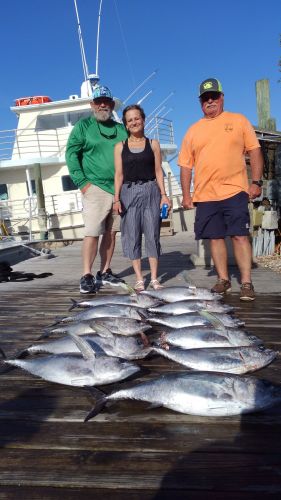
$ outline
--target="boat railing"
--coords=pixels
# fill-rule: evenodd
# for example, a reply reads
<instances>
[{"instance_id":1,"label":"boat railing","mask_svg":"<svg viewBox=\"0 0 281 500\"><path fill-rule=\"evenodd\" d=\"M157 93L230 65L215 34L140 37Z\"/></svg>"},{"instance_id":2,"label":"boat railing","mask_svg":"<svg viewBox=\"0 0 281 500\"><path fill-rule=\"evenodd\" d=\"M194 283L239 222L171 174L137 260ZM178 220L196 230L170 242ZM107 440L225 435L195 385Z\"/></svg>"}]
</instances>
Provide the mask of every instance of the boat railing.
<instances>
[{"instance_id":1,"label":"boat railing","mask_svg":"<svg viewBox=\"0 0 281 500\"><path fill-rule=\"evenodd\" d=\"M148 137L156 139L162 144L174 144L174 132L173 125L172 121L163 117L159 116L155 116L146 122L145 132Z\"/></svg>"},{"instance_id":2,"label":"boat railing","mask_svg":"<svg viewBox=\"0 0 281 500\"><path fill-rule=\"evenodd\" d=\"M60 157L64 155L67 142L72 126L46 130L38 129L13 129L0 131L0 161L7 160L20 160L28 158L53 157ZM174 133L172 121L160 116L155 116L146 123L146 133L148 137L157 139L162 144L174 144Z\"/></svg>"},{"instance_id":3,"label":"boat railing","mask_svg":"<svg viewBox=\"0 0 281 500\"><path fill-rule=\"evenodd\" d=\"M67 141L70 132L69 127L57 128L59 129L44 130L16 129L4 130L0 131L0 161L5 160L11 160L25 159L29 157L33 158L44 157L58 157L64 155Z\"/></svg>"}]
</instances>

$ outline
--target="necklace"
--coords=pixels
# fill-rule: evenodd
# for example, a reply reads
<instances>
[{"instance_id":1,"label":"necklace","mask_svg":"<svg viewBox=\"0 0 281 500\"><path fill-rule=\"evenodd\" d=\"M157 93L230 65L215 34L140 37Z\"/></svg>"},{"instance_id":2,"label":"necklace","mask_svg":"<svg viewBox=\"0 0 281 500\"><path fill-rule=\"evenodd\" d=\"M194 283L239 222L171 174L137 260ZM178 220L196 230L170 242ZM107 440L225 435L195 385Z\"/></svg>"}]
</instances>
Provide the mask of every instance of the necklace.
<instances>
[{"instance_id":1,"label":"necklace","mask_svg":"<svg viewBox=\"0 0 281 500\"><path fill-rule=\"evenodd\" d=\"M115 124L114 126L114 131L111 135L110 133L109 135L102 132L98 121L97 122L98 128L101 136L102 136L107 139L115 139L117 136L117 128ZM108 128L110 128L109 126Z\"/></svg>"},{"instance_id":2,"label":"necklace","mask_svg":"<svg viewBox=\"0 0 281 500\"><path fill-rule=\"evenodd\" d=\"M141 142L146 139L145 138L145 137L134 139L133 139L130 137L129 136L129 141L132 142Z\"/></svg>"}]
</instances>

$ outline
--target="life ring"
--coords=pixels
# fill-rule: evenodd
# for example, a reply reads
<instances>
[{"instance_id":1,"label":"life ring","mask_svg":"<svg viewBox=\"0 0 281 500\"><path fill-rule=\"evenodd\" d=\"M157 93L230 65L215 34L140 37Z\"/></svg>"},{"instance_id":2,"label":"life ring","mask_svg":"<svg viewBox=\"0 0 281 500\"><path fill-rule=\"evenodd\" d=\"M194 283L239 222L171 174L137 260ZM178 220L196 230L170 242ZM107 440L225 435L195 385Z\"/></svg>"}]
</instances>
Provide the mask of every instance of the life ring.
<instances>
[{"instance_id":1,"label":"life ring","mask_svg":"<svg viewBox=\"0 0 281 500\"><path fill-rule=\"evenodd\" d=\"M32 97L27 97L19 98L15 100L15 105L18 106L22 106L38 104L42 104L50 102L52 102L52 100L50 97L46 96L30 96Z\"/></svg>"},{"instance_id":2,"label":"life ring","mask_svg":"<svg viewBox=\"0 0 281 500\"><path fill-rule=\"evenodd\" d=\"M36 212L37 208L37 199L38 198L34 197L29 198L29 197L25 199L23 203L23 206L26 212L29 213L33 214Z\"/></svg>"}]
</instances>

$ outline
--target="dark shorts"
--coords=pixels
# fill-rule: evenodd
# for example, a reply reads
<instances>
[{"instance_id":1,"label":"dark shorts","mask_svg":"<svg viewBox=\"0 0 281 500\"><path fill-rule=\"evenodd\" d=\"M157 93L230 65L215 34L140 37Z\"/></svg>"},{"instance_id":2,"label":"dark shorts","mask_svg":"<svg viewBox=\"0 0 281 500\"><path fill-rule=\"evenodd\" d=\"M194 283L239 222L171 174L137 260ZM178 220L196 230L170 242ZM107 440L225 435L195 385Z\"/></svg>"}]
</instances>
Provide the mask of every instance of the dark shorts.
<instances>
[{"instance_id":1,"label":"dark shorts","mask_svg":"<svg viewBox=\"0 0 281 500\"><path fill-rule=\"evenodd\" d=\"M199 202L196 205L196 214L194 228L196 240L203 239L223 239L227 236L245 236L249 234L250 220L248 207L249 197L246 192L241 192L230 198L221 201Z\"/></svg>"}]
</instances>

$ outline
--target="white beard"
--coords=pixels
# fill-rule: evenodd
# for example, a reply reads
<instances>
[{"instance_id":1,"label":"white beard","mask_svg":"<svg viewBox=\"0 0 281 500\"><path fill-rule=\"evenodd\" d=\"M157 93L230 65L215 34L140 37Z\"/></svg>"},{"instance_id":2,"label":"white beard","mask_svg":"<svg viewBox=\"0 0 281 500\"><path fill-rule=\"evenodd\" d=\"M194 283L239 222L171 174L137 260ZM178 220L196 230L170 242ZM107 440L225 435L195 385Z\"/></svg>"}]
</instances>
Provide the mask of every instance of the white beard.
<instances>
[{"instance_id":1,"label":"white beard","mask_svg":"<svg viewBox=\"0 0 281 500\"><path fill-rule=\"evenodd\" d=\"M101 122L105 122L109 120L112 116L112 111L109 109L103 109L105 110L97 111L93 111L94 117L95 117L97 121Z\"/></svg>"}]
</instances>

